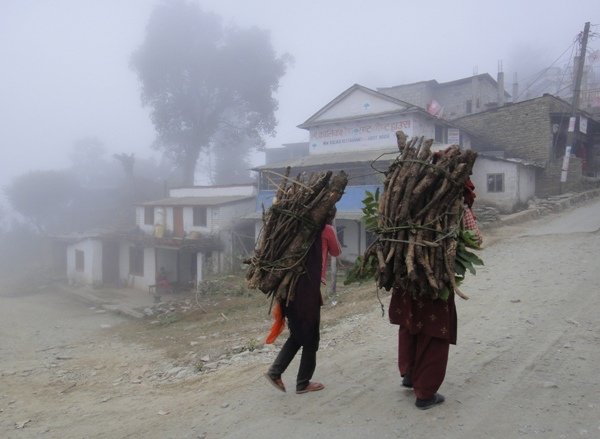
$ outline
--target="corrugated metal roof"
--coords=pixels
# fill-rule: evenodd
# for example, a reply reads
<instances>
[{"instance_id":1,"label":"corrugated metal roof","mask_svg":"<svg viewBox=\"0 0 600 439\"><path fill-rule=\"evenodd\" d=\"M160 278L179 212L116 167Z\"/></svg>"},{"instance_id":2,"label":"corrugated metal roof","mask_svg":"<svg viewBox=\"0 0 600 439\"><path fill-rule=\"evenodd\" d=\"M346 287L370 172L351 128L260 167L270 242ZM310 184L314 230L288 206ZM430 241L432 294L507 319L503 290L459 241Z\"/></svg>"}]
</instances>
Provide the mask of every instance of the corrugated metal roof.
<instances>
[{"instance_id":1,"label":"corrugated metal roof","mask_svg":"<svg viewBox=\"0 0 600 439\"><path fill-rule=\"evenodd\" d=\"M256 198L253 196L222 196L220 197L170 197L158 200L145 202L138 204L141 206L209 206L220 205L238 201L249 200Z\"/></svg>"},{"instance_id":2,"label":"corrugated metal roof","mask_svg":"<svg viewBox=\"0 0 600 439\"><path fill-rule=\"evenodd\" d=\"M399 153L398 148L385 148L387 149L365 150L361 150L324 154L314 154L292 159L286 162L274 163L253 168L253 170L276 169L281 169L290 166L291 168L322 165L367 162L371 162L377 159L384 160L388 159L391 160L395 159Z\"/></svg>"},{"instance_id":3,"label":"corrugated metal roof","mask_svg":"<svg viewBox=\"0 0 600 439\"><path fill-rule=\"evenodd\" d=\"M363 212L357 211L341 211L337 210L336 219L345 220L351 220L360 221L364 215ZM243 216L242 219L255 220L262 220L262 211L260 212L254 212Z\"/></svg>"},{"instance_id":4,"label":"corrugated metal roof","mask_svg":"<svg viewBox=\"0 0 600 439\"><path fill-rule=\"evenodd\" d=\"M529 160L511 157L501 157L483 152L478 152L478 157L488 159L495 161L500 161L509 162L513 163L520 164L527 167L532 167L545 168L544 163Z\"/></svg>"}]
</instances>

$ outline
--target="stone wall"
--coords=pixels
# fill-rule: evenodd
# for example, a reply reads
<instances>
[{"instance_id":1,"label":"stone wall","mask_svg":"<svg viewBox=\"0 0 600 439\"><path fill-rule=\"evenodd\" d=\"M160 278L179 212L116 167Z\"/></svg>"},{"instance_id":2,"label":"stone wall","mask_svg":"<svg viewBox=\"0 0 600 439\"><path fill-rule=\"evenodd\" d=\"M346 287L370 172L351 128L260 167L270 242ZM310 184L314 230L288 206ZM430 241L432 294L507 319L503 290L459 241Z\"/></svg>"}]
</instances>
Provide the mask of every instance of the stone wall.
<instances>
[{"instance_id":1,"label":"stone wall","mask_svg":"<svg viewBox=\"0 0 600 439\"><path fill-rule=\"evenodd\" d=\"M545 163L550 160L552 137L550 113L561 111L569 111L568 105L550 96L545 96L540 98L534 99L516 104L512 104L482 113L464 117L456 120L457 124L475 135L504 150L507 157L516 157L541 163Z\"/></svg>"},{"instance_id":2,"label":"stone wall","mask_svg":"<svg viewBox=\"0 0 600 439\"><path fill-rule=\"evenodd\" d=\"M569 162L569 167L567 175L567 182L561 183L560 178L562 170L562 159L549 162L544 172L538 173L536 180L537 196L542 197L563 193L580 189L582 176L582 164L581 159L571 155Z\"/></svg>"}]
</instances>

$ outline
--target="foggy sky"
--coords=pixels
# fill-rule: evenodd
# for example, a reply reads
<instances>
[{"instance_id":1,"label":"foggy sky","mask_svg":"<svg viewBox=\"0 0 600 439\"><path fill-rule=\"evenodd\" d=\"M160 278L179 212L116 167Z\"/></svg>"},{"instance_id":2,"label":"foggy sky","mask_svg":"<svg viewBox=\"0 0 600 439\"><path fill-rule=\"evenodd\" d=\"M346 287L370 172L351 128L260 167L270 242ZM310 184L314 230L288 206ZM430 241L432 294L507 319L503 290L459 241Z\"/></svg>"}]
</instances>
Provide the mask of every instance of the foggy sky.
<instances>
[{"instance_id":1,"label":"foggy sky","mask_svg":"<svg viewBox=\"0 0 600 439\"><path fill-rule=\"evenodd\" d=\"M256 25L270 31L277 54L289 53L296 59L280 83L277 137L266 139L267 147L308 140L307 131L295 128L353 83L375 88L433 79L443 82L470 76L476 71L496 77L498 61L502 60L506 77L505 85L510 94L513 74L518 65L520 80L548 66L571 45L587 20L596 25L600 22L600 0L582 0L571 4L555 0L513 1L493 2L471 1L447 1L409 2L394 0L340 0L293 2L285 0L199 0L204 9L222 15L224 22L244 26ZM142 43L146 23L156 0L0 0L0 58L2 63L0 87L0 186L5 186L15 176L34 169L59 169L69 165L68 156L74 142L81 138L94 137L102 141L110 152L132 152L141 157L156 155L150 147L155 135L147 110L141 106L138 79L129 67L130 54ZM600 37L588 42L589 48L600 48ZM557 65L563 67L568 58L564 57ZM600 32L600 26L592 26L592 32Z\"/></svg>"}]
</instances>

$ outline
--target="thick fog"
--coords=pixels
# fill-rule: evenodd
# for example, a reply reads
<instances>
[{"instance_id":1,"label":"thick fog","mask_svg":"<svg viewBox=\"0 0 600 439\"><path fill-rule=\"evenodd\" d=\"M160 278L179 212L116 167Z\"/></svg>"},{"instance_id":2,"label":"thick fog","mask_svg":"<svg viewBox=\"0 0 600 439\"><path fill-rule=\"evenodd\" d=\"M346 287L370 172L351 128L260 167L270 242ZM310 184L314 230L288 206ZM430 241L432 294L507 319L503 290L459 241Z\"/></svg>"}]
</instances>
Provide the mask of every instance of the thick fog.
<instances>
[{"instance_id":1,"label":"thick fog","mask_svg":"<svg viewBox=\"0 0 600 439\"><path fill-rule=\"evenodd\" d=\"M540 71L552 65L564 68L573 54L569 50L585 22L600 16L600 3L593 0L578 2L575 8L558 1L508 1L492 4L475 1L447 2L417 2L341 0L322 2L207 0L199 2L203 9L217 13L225 23L244 27L257 26L268 31L278 57L288 53L293 59L279 83L276 137L265 137L266 147L307 140L308 132L296 127L345 89L355 83L374 88L433 79L442 82L470 76L475 72L496 76L499 60L504 67L506 89L510 94L514 72L518 73L521 89ZM157 1L143 0L59 0L55 1L3 0L0 4L0 56L2 60L2 80L0 84L0 138L3 154L0 167L0 185L5 186L16 176L35 169L58 169L67 167L75 144L83 138L100 141L107 153L135 153L137 157L160 156L159 152L151 148L156 135L147 109L141 105L139 80L130 66L131 54L141 45L149 17ZM598 47L598 40L591 38L590 47ZM261 161L261 155L252 155L253 162Z\"/></svg>"}]
</instances>

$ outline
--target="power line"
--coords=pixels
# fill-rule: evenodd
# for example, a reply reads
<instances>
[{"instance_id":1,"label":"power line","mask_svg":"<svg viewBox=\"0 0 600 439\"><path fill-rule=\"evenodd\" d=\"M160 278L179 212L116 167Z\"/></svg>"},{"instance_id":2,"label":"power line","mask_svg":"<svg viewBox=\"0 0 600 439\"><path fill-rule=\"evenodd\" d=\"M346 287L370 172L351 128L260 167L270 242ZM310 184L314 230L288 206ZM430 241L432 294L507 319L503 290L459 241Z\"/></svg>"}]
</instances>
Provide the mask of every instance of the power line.
<instances>
[{"instance_id":1,"label":"power line","mask_svg":"<svg viewBox=\"0 0 600 439\"><path fill-rule=\"evenodd\" d=\"M520 91L519 95L514 99L518 101L519 98L523 96L523 94L529 90L542 76L560 60L567 51L572 50L572 52L574 48L578 41L578 38L575 38L575 39L567 49L553 62L546 68L541 71L534 81L530 82L528 86L521 92Z\"/></svg>"}]
</instances>

